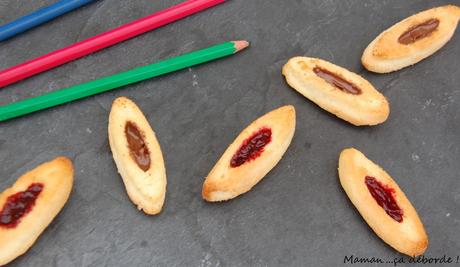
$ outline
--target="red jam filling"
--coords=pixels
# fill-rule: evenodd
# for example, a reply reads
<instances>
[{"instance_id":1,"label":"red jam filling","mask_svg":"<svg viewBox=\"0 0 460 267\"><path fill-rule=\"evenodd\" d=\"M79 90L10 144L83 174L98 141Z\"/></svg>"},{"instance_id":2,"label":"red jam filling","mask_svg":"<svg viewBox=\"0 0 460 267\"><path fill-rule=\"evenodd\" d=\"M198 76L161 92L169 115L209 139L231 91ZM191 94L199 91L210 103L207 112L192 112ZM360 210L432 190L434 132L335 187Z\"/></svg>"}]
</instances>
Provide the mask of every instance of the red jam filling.
<instances>
[{"instance_id":1,"label":"red jam filling","mask_svg":"<svg viewBox=\"0 0 460 267\"><path fill-rule=\"evenodd\" d=\"M229 165L234 168L240 166L246 162L253 160L260 156L263 151L265 146L271 141L272 133L271 129L264 127L254 133L250 137L246 139L238 150L233 156Z\"/></svg>"},{"instance_id":2,"label":"red jam filling","mask_svg":"<svg viewBox=\"0 0 460 267\"><path fill-rule=\"evenodd\" d=\"M386 213L396 221L401 223L403 220L403 211L398 205L394 197L395 190L383 184L378 181L374 177L366 176L365 179L365 183L369 191L378 204L384 209Z\"/></svg>"},{"instance_id":3,"label":"red jam filling","mask_svg":"<svg viewBox=\"0 0 460 267\"><path fill-rule=\"evenodd\" d=\"M28 187L26 191L22 191L8 197L0 213L0 227L11 228L16 227L19 223L22 217L31 211L39 194L42 192L44 185L40 183L33 183Z\"/></svg>"}]
</instances>

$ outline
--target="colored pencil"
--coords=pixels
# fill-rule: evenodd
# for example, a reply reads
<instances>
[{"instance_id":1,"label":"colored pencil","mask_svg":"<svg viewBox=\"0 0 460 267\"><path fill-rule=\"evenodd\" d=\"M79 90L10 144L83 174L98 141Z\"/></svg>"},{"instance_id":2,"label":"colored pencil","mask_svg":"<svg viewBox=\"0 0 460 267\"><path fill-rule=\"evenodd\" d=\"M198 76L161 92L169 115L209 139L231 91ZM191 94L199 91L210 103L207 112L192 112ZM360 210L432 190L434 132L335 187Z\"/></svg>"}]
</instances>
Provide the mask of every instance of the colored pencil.
<instances>
[{"instance_id":1,"label":"colored pencil","mask_svg":"<svg viewBox=\"0 0 460 267\"><path fill-rule=\"evenodd\" d=\"M95 1L96 0L61 0L51 5L43 8L42 8L22 17L15 20L4 25L0 26L0 41L3 41L51 20L57 17L69 12L82 6Z\"/></svg>"},{"instance_id":2,"label":"colored pencil","mask_svg":"<svg viewBox=\"0 0 460 267\"><path fill-rule=\"evenodd\" d=\"M34 75L48 70L63 64L82 57L139 35L191 15L203 10L222 3L227 0L188 0L184 2L148 16L134 21L114 29L87 39L37 58L15 66L0 72L0 88Z\"/></svg>"},{"instance_id":3,"label":"colored pencil","mask_svg":"<svg viewBox=\"0 0 460 267\"><path fill-rule=\"evenodd\" d=\"M12 103L4 106L0 106L0 122L34 112L66 103L79 99L104 92L165 74L231 55L240 51L249 45L247 41L234 41L221 44L172 58L149 65L140 67L124 72L109 76L96 80L48 93L35 97Z\"/></svg>"}]
</instances>

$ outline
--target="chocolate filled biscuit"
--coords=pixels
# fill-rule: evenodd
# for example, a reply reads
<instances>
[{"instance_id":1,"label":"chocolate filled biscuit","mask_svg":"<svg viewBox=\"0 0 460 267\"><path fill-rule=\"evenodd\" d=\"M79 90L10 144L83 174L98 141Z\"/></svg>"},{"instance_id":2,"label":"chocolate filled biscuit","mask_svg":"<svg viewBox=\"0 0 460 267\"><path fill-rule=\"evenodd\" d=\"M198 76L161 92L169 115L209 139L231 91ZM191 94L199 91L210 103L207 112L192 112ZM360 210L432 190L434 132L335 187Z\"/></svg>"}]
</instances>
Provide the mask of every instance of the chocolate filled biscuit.
<instances>
[{"instance_id":1,"label":"chocolate filled biscuit","mask_svg":"<svg viewBox=\"0 0 460 267\"><path fill-rule=\"evenodd\" d=\"M134 102L124 97L119 97L113 102L111 111L109 116L108 135L113 157L119 172L123 180L129 197L138 208L147 214L152 215L160 213L165 199L167 180L163 157L161 149L155 134L153 130L142 112Z\"/></svg>"},{"instance_id":2,"label":"chocolate filled biscuit","mask_svg":"<svg viewBox=\"0 0 460 267\"><path fill-rule=\"evenodd\" d=\"M363 66L370 71L381 73L386 73L398 70L412 65L428 57L440 49L450 40L454 33L460 18L460 8L453 5L448 5L427 10L414 15L403 20L386 30L374 39L365 50L361 59Z\"/></svg>"},{"instance_id":3,"label":"chocolate filled biscuit","mask_svg":"<svg viewBox=\"0 0 460 267\"><path fill-rule=\"evenodd\" d=\"M388 118L390 110L388 102L385 97L374 88L370 82L358 75L343 68L321 59L304 57L295 57L290 59L284 67L282 72L290 86L325 110L350 123L357 126L368 125L374 125L382 123Z\"/></svg>"}]
</instances>

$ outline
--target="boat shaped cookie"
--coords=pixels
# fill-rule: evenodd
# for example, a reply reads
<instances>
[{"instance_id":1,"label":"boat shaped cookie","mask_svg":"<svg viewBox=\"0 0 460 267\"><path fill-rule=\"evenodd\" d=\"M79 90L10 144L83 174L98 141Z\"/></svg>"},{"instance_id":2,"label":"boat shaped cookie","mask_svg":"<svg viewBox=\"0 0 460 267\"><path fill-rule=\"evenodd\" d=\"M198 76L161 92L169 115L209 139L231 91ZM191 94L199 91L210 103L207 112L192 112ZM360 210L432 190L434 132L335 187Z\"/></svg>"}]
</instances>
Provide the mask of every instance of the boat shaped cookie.
<instances>
[{"instance_id":1,"label":"boat shaped cookie","mask_svg":"<svg viewBox=\"0 0 460 267\"><path fill-rule=\"evenodd\" d=\"M427 248L428 244L428 237L416 211L405 195L394 180L381 168L370 160L358 150L352 148L341 151L339 161L339 176L341 185L351 201L368 224L381 239L395 249L400 252L413 257L423 254Z\"/></svg>"},{"instance_id":2,"label":"boat shaped cookie","mask_svg":"<svg viewBox=\"0 0 460 267\"><path fill-rule=\"evenodd\" d=\"M115 163L122 178L129 197L133 203L137 205L138 209L142 210L147 214L154 215L161 211L165 198L167 181L163 157L160 146L154 132L142 112L134 102L124 97L119 97L113 103L109 118L108 132L110 145Z\"/></svg>"},{"instance_id":3,"label":"boat shaped cookie","mask_svg":"<svg viewBox=\"0 0 460 267\"><path fill-rule=\"evenodd\" d=\"M389 104L385 97L379 92L365 79L360 76L341 67L320 59L305 57L294 57L289 60L283 68L282 72L285 77L288 84L297 91L324 109L340 118L357 126L368 125L374 125L382 123L388 118L390 111Z\"/></svg>"},{"instance_id":4,"label":"boat shaped cookie","mask_svg":"<svg viewBox=\"0 0 460 267\"><path fill-rule=\"evenodd\" d=\"M70 160L64 157L60 157L48 162L42 164L21 176L12 186L0 194L0 265L2 266L10 262L27 251L35 242L41 234L57 215L66 203L70 195L73 183L73 167Z\"/></svg>"},{"instance_id":5,"label":"boat shaped cookie","mask_svg":"<svg viewBox=\"0 0 460 267\"><path fill-rule=\"evenodd\" d=\"M281 159L291 142L295 131L295 110L293 106L283 106L264 115L253 122L245 129L241 132L231 145L227 149L211 171L203 184L202 195L205 200L212 202L229 200L238 196L248 191L262 179Z\"/></svg>"},{"instance_id":6,"label":"boat shaped cookie","mask_svg":"<svg viewBox=\"0 0 460 267\"><path fill-rule=\"evenodd\" d=\"M454 33L460 18L460 8L452 5L448 5L427 10L414 15L403 20L386 30L370 43L364 52L361 60L366 69L378 73L386 73L398 70L416 63L428 57L440 49L450 40Z\"/></svg>"}]
</instances>

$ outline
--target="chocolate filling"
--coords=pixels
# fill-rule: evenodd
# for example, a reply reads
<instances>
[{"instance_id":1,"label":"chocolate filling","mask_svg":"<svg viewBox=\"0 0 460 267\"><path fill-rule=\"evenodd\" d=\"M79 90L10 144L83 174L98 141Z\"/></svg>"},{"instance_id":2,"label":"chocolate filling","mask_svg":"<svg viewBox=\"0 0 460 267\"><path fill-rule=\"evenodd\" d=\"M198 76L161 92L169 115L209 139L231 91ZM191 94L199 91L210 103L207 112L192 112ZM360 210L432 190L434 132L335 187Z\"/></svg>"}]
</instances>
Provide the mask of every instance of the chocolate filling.
<instances>
[{"instance_id":1,"label":"chocolate filling","mask_svg":"<svg viewBox=\"0 0 460 267\"><path fill-rule=\"evenodd\" d=\"M439 25L439 20L437 19L430 19L420 24L414 26L410 28L398 38L399 43L406 45L411 44L421 39L426 37L431 33L437 29Z\"/></svg>"},{"instance_id":2,"label":"chocolate filling","mask_svg":"<svg viewBox=\"0 0 460 267\"><path fill-rule=\"evenodd\" d=\"M332 85L345 92L350 94L357 95L361 94L362 90L358 87L357 86L338 76L338 75L327 70L319 67L315 67L313 70L317 76L321 78Z\"/></svg>"},{"instance_id":3,"label":"chocolate filling","mask_svg":"<svg viewBox=\"0 0 460 267\"><path fill-rule=\"evenodd\" d=\"M125 133L127 140L130 153L132 157L137 164L145 173L150 167L151 160L149 151L147 146L141 133L137 127L134 123L128 121L125 126Z\"/></svg>"}]
</instances>

